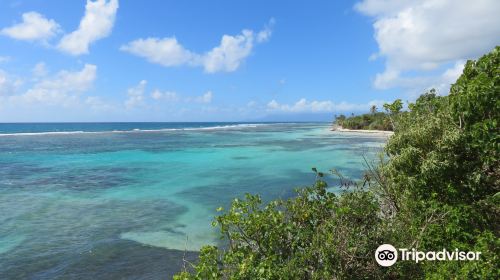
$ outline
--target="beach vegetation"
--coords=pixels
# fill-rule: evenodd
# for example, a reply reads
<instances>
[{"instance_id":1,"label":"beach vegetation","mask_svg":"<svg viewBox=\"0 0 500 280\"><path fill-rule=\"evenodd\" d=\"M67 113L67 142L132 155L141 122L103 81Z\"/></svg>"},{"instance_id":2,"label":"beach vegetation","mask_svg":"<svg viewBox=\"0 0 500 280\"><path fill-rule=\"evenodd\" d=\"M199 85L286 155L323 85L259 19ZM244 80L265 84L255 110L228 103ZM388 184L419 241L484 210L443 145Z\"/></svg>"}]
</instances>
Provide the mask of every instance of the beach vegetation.
<instances>
[{"instance_id":1,"label":"beach vegetation","mask_svg":"<svg viewBox=\"0 0 500 280\"><path fill-rule=\"evenodd\" d=\"M386 112L379 112L375 104L370 107L370 112L365 114L359 115L355 115L353 114L349 117L345 117L344 115L336 116L335 115L334 126L339 126L344 129L361 130L379 130L390 131L394 130L395 120L401 113L403 107L403 103L400 98L391 103L385 103L383 106Z\"/></svg>"},{"instance_id":2,"label":"beach vegetation","mask_svg":"<svg viewBox=\"0 0 500 280\"><path fill-rule=\"evenodd\" d=\"M378 130L391 131L393 128L391 124L391 120L388 114L384 112L377 112L375 107L370 108L370 113L359 115L355 115L348 117L341 115L336 117L334 122L334 126L339 126L345 129L362 130Z\"/></svg>"}]
</instances>

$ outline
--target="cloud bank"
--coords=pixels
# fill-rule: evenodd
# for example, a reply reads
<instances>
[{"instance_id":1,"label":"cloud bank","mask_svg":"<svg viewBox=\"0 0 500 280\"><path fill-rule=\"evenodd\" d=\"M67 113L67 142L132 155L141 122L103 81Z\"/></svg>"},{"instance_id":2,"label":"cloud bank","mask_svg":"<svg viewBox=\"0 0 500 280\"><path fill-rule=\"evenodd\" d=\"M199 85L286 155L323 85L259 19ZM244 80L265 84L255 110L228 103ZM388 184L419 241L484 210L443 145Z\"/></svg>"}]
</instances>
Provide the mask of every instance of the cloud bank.
<instances>
[{"instance_id":1,"label":"cloud bank","mask_svg":"<svg viewBox=\"0 0 500 280\"><path fill-rule=\"evenodd\" d=\"M500 2L495 0L479 0L475 1L461 0L427 0L419 1L397 0L365 0L355 5L356 10L374 19L375 39L378 43L379 51L371 57L385 59L385 68L384 72L377 74L374 81L374 86L379 89L386 89L395 87L416 88L427 86L437 86L452 82L460 75L465 59L475 59L480 55L489 51L499 42L500 26ZM439 76L431 73L436 71L444 71ZM440 70L451 65L450 69Z\"/></svg>"},{"instance_id":2,"label":"cloud bank","mask_svg":"<svg viewBox=\"0 0 500 280\"><path fill-rule=\"evenodd\" d=\"M349 112L368 111L371 106L374 105L381 108L385 101L375 100L371 101L365 104L361 104L349 103L345 102L335 103L329 100L321 101L313 100L309 102L306 98L302 98L296 102L292 104L285 104L279 103L275 100L271 100L267 105L267 111L270 112L297 113L308 113Z\"/></svg>"},{"instance_id":3,"label":"cloud bank","mask_svg":"<svg viewBox=\"0 0 500 280\"><path fill-rule=\"evenodd\" d=\"M67 106L77 101L80 94L90 89L95 81L97 68L95 65L89 64L85 64L83 68L79 71L68 71L64 70L57 73L55 76L47 78L36 83L23 94L19 96L13 96L13 101L22 101L22 103L31 103L51 105L58 105Z\"/></svg>"}]
</instances>

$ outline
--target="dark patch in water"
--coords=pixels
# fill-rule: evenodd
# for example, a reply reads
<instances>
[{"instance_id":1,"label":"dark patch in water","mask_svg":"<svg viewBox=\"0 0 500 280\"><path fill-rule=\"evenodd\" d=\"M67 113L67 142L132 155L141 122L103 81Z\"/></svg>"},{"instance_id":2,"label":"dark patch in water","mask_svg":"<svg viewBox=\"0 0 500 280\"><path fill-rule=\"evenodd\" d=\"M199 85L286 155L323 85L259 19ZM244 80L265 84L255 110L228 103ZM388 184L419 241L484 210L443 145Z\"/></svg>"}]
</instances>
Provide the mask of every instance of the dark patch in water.
<instances>
[{"instance_id":1,"label":"dark patch in water","mask_svg":"<svg viewBox=\"0 0 500 280\"><path fill-rule=\"evenodd\" d=\"M12 164L12 166L5 167L0 166L0 182L13 188L34 188L38 189L44 187L55 189L78 191L91 191L116 187L130 185L138 182L138 179L131 176L136 172L143 170L143 168L133 167L108 167L86 168L72 168L61 170L57 170L53 168L40 167L35 165L27 164Z\"/></svg>"},{"instance_id":2,"label":"dark patch in water","mask_svg":"<svg viewBox=\"0 0 500 280\"><path fill-rule=\"evenodd\" d=\"M200 204L208 205L211 209L215 209L220 206L228 207L233 199L238 197L243 198L245 193L258 194L262 197L264 202L279 198L286 199L296 195L295 189L310 186L314 183L315 175L313 172L305 172L297 170L290 170L284 174L280 173L275 176L259 176L258 172L254 171L246 171L250 174L246 179L244 175L245 169L239 170L230 169L218 171L216 174L210 173L211 176L215 176L228 178L225 183L205 185L181 191L175 194ZM339 167L337 170L347 179L356 181L361 179L365 171L359 168ZM323 179L331 186L336 186L340 185L340 181L338 177L328 172L328 170L323 170L326 175ZM240 174L239 178L234 178L233 174ZM257 175L258 179L254 178Z\"/></svg>"},{"instance_id":3,"label":"dark patch in water","mask_svg":"<svg viewBox=\"0 0 500 280\"><path fill-rule=\"evenodd\" d=\"M250 157L242 156L236 156L232 157L232 159L239 160L243 160L250 159Z\"/></svg>"},{"instance_id":4,"label":"dark patch in water","mask_svg":"<svg viewBox=\"0 0 500 280\"><path fill-rule=\"evenodd\" d=\"M182 270L184 256L188 262L196 262L198 252L185 252L142 245L132 241L115 239L94 244L87 251L66 255L63 259L60 254L49 255L39 260L32 260L28 258L6 267L0 268L1 279L172 279L173 275Z\"/></svg>"},{"instance_id":5,"label":"dark patch in water","mask_svg":"<svg viewBox=\"0 0 500 280\"><path fill-rule=\"evenodd\" d=\"M0 180L14 180L23 179L30 176L36 176L40 174L51 172L54 170L52 168L44 167L34 164L29 163L13 162L0 162Z\"/></svg>"},{"instance_id":6,"label":"dark patch in water","mask_svg":"<svg viewBox=\"0 0 500 280\"><path fill-rule=\"evenodd\" d=\"M310 173L296 172L290 172L286 174L277 174L277 176L259 176L258 180L251 178L246 179L240 178L232 179L228 170L227 175L228 180L225 183L205 185L181 191L176 194L182 197L198 203L202 203L214 209L220 206L228 206L233 199L239 197L243 197L245 193L260 194L264 201L268 201L272 199L281 198L285 199L295 195L294 189L309 185L314 182L314 174ZM223 176L222 172L216 175Z\"/></svg>"},{"instance_id":7,"label":"dark patch in water","mask_svg":"<svg viewBox=\"0 0 500 280\"><path fill-rule=\"evenodd\" d=\"M135 242L120 239L120 233L132 231L147 231L156 229L159 224L171 224L174 232L177 227L175 221L178 216L184 213L186 209L166 200L134 201L119 201L101 202L82 201L78 203L63 200L54 205L52 200L48 200L35 208L28 221L24 221L21 226L14 220L3 222L0 235L17 233L22 235L25 230L31 234L18 246L0 257L0 279L164 279L180 271L183 252L147 246ZM191 261L195 259L197 253L188 253L187 257Z\"/></svg>"}]
</instances>

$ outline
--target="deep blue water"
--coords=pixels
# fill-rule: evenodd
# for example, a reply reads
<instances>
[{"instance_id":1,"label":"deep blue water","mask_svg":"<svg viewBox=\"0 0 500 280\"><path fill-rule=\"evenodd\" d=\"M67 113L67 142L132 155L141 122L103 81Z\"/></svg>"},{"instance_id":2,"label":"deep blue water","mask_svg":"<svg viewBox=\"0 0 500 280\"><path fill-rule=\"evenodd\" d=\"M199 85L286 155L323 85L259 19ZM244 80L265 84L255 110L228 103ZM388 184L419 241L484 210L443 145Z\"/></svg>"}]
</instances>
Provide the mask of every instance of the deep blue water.
<instances>
[{"instance_id":1,"label":"deep blue water","mask_svg":"<svg viewBox=\"0 0 500 280\"><path fill-rule=\"evenodd\" d=\"M285 123L263 124L234 123L72 123L68 124L0 124L0 279L168 279L182 267L182 258L186 249L188 259L195 260L197 249L204 244L218 244L217 232L209 225L217 207L228 205L232 199L248 192L260 194L265 200L294 196L294 188L311 184L314 179L311 167L326 171L334 167L351 178L361 178L364 169L363 156L373 158L386 140L382 136L332 132L328 130L328 124L314 123Z\"/></svg>"}]
</instances>

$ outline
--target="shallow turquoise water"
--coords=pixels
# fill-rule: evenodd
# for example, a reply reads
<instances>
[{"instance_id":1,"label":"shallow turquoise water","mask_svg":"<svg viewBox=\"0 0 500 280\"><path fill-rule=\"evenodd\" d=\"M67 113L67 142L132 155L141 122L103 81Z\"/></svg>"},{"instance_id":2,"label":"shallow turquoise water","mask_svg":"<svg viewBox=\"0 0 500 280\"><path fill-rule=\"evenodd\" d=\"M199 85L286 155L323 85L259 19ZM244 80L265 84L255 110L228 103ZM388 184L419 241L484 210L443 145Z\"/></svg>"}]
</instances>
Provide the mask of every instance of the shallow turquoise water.
<instances>
[{"instance_id":1,"label":"shallow turquoise water","mask_svg":"<svg viewBox=\"0 0 500 280\"><path fill-rule=\"evenodd\" d=\"M360 178L363 170L363 155L372 159L386 139L373 135L348 134L329 132L327 124L277 124L237 125L205 124L201 127L177 125L150 126L135 124L136 130L112 129L113 124L106 124L106 128L87 131L88 127L68 129L61 125L52 125L50 130L58 133L41 133L42 129L31 131L11 125L0 129L5 134L0 134L0 279L167 279L180 268L184 250L195 251L203 244L215 244L218 238L210 223L218 206L225 206L235 197L240 197L245 193L259 193L267 200L292 196L294 188L311 184L314 179L311 166L325 171L335 167L351 178ZM188 252L187 259L195 259L196 253Z\"/></svg>"}]
</instances>

